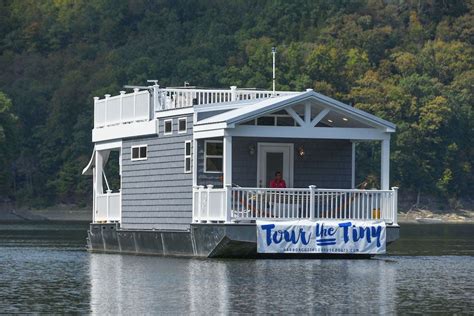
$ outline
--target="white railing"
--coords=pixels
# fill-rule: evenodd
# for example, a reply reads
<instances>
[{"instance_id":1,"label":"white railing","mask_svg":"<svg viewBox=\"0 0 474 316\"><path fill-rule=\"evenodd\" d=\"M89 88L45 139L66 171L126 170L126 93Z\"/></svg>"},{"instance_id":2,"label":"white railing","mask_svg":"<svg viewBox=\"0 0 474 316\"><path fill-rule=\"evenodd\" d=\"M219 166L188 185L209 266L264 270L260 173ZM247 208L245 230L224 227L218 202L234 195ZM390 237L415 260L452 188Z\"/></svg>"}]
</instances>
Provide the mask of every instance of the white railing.
<instances>
[{"instance_id":1,"label":"white railing","mask_svg":"<svg viewBox=\"0 0 474 316\"><path fill-rule=\"evenodd\" d=\"M157 103L155 111L189 107L196 105L224 103L242 100L262 99L273 97L273 92L264 90L239 90L235 87L231 87L231 89L205 89L171 88L157 89L158 93ZM274 96L280 96L299 93L300 92L276 91Z\"/></svg>"},{"instance_id":2,"label":"white railing","mask_svg":"<svg viewBox=\"0 0 474 316\"><path fill-rule=\"evenodd\" d=\"M252 90L238 89L234 86L229 89L199 89L177 88L161 88L157 85L152 87L154 92L154 110L158 111L191 107L195 105L227 103L242 100L264 99L274 96L279 96L295 94L300 92L278 91L275 92L263 90ZM140 91L136 87L133 93L126 94L125 91L121 91L118 96L105 95L104 100L94 96L94 128L100 128L150 120L152 113L150 106L150 92L147 90Z\"/></svg>"},{"instance_id":3,"label":"white railing","mask_svg":"<svg viewBox=\"0 0 474 316\"><path fill-rule=\"evenodd\" d=\"M112 193L108 191L106 194L97 194L96 199L95 207L94 222L120 222L121 218L121 193Z\"/></svg>"},{"instance_id":4,"label":"white railing","mask_svg":"<svg viewBox=\"0 0 474 316\"><path fill-rule=\"evenodd\" d=\"M105 99L94 98L94 128L99 128L116 125L150 120L150 95L149 91L139 91L135 88L133 93L126 94L125 91L120 91L120 95L111 97L110 95L105 95Z\"/></svg>"},{"instance_id":5,"label":"white railing","mask_svg":"<svg viewBox=\"0 0 474 316\"><path fill-rule=\"evenodd\" d=\"M226 221L226 199L227 189L213 189L213 185L208 185L206 189L203 185L198 187L193 190L193 218L199 221Z\"/></svg>"},{"instance_id":6,"label":"white railing","mask_svg":"<svg viewBox=\"0 0 474 316\"><path fill-rule=\"evenodd\" d=\"M267 188L235 188L213 189L212 185L206 188L201 186L194 189L194 197L193 218L195 222L224 221L244 221L268 218L275 219L326 219L383 220L389 224L397 224L397 187L390 190L323 189L319 189L313 186L306 188L273 189Z\"/></svg>"}]
</instances>

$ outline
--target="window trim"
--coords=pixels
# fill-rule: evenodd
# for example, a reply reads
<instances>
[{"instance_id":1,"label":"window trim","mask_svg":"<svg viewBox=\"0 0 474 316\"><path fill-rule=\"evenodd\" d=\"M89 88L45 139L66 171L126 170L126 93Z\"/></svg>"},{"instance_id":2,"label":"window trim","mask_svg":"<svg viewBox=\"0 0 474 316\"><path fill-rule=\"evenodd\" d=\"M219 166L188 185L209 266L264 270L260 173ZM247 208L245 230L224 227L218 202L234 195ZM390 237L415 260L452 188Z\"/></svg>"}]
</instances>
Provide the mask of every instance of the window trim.
<instances>
[{"instance_id":1,"label":"window trim","mask_svg":"<svg viewBox=\"0 0 474 316\"><path fill-rule=\"evenodd\" d=\"M184 142L184 173L191 173L193 168L192 163L192 141L190 140ZM188 158L190 162L189 165L190 167L188 171L186 168L186 161ZM188 143L189 145L189 155L186 154L186 147Z\"/></svg>"},{"instance_id":2,"label":"window trim","mask_svg":"<svg viewBox=\"0 0 474 316\"><path fill-rule=\"evenodd\" d=\"M178 118L178 134L183 134L187 133L187 117L180 117L182 118ZM185 121L185 128L184 130L180 130L180 121L184 121L183 120Z\"/></svg>"},{"instance_id":3,"label":"window trim","mask_svg":"<svg viewBox=\"0 0 474 316\"><path fill-rule=\"evenodd\" d=\"M204 143L204 173L208 173L221 174L223 173L223 169L222 171L208 171L207 168L207 158L221 158L223 162L224 160L224 154L220 155L207 155L207 144L210 143L218 143L223 144L223 140L205 140Z\"/></svg>"},{"instance_id":4,"label":"window trim","mask_svg":"<svg viewBox=\"0 0 474 316\"><path fill-rule=\"evenodd\" d=\"M135 145L131 146L131 151L130 153L131 161L140 161L147 160L148 158L148 145L146 144L142 145ZM133 158L133 150L134 148L138 148L139 150L139 157L137 158ZM140 157L140 148L141 148L144 147L146 148L146 157Z\"/></svg>"},{"instance_id":5,"label":"window trim","mask_svg":"<svg viewBox=\"0 0 474 316\"><path fill-rule=\"evenodd\" d=\"M166 119L168 120L164 120L163 127L164 135L172 135L173 133L173 119ZM167 122L171 122L171 130L170 132L166 132L166 126Z\"/></svg>"}]
</instances>

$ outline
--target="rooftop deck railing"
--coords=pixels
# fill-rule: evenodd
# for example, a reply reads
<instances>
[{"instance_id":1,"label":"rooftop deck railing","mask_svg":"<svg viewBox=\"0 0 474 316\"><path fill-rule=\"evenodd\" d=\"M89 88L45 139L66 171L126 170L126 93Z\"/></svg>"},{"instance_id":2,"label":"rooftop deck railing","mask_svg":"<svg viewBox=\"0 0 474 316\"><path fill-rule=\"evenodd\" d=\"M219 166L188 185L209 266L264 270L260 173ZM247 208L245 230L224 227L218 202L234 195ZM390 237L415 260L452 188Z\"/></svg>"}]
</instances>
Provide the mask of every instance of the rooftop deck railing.
<instances>
[{"instance_id":1,"label":"rooftop deck railing","mask_svg":"<svg viewBox=\"0 0 474 316\"><path fill-rule=\"evenodd\" d=\"M188 107L196 105L210 104L225 103L243 100L248 100L269 98L273 96L280 96L299 93L298 92L282 91L276 91L274 95L272 91L262 90L250 90L240 89L240 90L233 86L231 89L203 89L181 88L170 88L158 89L158 100L156 110L164 110Z\"/></svg>"},{"instance_id":2,"label":"rooftop deck railing","mask_svg":"<svg viewBox=\"0 0 474 316\"><path fill-rule=\"evenodd\" d=\"M159 86L151 86L150 89L153 88L153 96L154 110L159 111L191 107L195 105L214 104L233 102L241 100L249 100L269 98L273 96L280 96L294 94L299 92L279 91L274 92L263 90L254 90L238 89L234 86L229 89L202 89L180 88L159 88ZM141 90L135 88L133 92L128 94L124 91L120 91L120 95L112 96L108 94L102 99L94 97L94 128L100 128L136 122L147 121L153 119L153 112L151 108L151 94L149 90Z\"/></svg>"},{"instance_id":3,"label":"rooftop deck railing","mask_svg":"<svg viewBox=\"0 0 474 316\"><path fill-rule=\"evenodd\" d=\"M120 95L111 97L110 95L105 95L105 99L94 98L94 128L100 128L104 127L150 120L150 94L148 90L140 91L136 88L133 93L126 94L125 91L121 91Z\"/></svg>"},{"instance_id":4,"label":"rooftop deck railing","mask_svg":"<svg viewBox=\"0 0 474 316\"><path fill-rule=\"evenodd\" d=\"M201 186L194 188L194 197L193 218L194 222L228 222L251 221L259 219L273 219L278 220L305 219L379 220L383 220L388 224L397 224L397 187L390 190L325 189L320 189L313 186L306 188L288 188L284 189L228 187L221 189L215 189L211 186L205 187Z\"/></svg>"}]
</instances>

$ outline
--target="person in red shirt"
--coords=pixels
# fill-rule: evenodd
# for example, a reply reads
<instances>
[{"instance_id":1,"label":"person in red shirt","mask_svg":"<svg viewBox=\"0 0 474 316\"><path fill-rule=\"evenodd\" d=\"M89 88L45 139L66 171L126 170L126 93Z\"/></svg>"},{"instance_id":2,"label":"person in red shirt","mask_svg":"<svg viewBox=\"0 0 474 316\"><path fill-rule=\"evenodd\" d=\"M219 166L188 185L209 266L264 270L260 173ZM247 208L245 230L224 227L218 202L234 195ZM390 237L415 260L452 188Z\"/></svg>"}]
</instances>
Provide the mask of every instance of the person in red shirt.
<instances>
[{"instance_id":1,"label":"person in red shirt","mask_svg":"<svg viewBox=\"0 0 474 316\"><path fill-rule=\"evenodd\" d=\"M282 179L282 175L280 171L277 171L275 174L275 178L270 181L270 187L273 188L286 188L286 184L284 180Z\"/></svg>"}]
</instances>

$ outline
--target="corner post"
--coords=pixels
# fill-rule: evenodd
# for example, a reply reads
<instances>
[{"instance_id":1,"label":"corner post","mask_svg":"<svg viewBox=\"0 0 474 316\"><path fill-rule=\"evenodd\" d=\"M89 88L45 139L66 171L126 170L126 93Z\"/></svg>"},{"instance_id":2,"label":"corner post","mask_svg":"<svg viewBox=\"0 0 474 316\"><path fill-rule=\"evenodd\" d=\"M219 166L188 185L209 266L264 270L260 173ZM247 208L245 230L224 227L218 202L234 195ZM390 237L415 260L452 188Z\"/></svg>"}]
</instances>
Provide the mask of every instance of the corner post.
<instances>
[{"instance_id":1,"label":"corner post","mask_svg":"<svg viewBox=\"0 0 474 316\"><path fill-rule=\"evenodd\" d=\"M105 111L104 116L104 126L107 126L108 124L107 118L108 108L108 99L109 99L111 95L109 94L105 94L105 98L104 102L105 106L104 107Z\"/></svg>"},{"instance_id":2,"label":"corner post","mask_svg":"<svg viewBox=\"0 0 474 316\"><path fill-rule=\"evenodd\" d=\"M153 87L153 101L154 109L155 111L162 110L162 108L159 99L159 86L157 82L158 81L155 81Z\"/></svg>"},{"instance_id":3,"label":"corner post","mask_svg":"<svg viewBox=\"0 0 474 316\"><path fill-rule=\"evenodd\" d=\"M102 176L103 170L103 156L101 151L100 150L96 150L95 162L96 178L96 194L103 194L103 180Z\"/></svg>"},{"instance_id":4,"label":"corner post","mask_svg":"<svg viewBox=\"0 0 474 316\"><path fill-rule=\"evenodd\" d=\"M193 186L197 186L197 174L198 170L197 169L198 151L198 143L197 139L193 138L192 143L192 170Z\"/></svg>"},{"instance_id":5,"label":"corner post","mask_svg":"<svg viewBox=\"0 0 474 316\"><path fill-rule=\"evenodd\" d=\"M133 121L136 121L136 102L137 94L139 90L138 88L134 88L133 91L134 91L133 100Z\"/></svg>"},{"instance_id":6,"label":"corner post","mask_svg":"<svg viewBox=\"0 0 474 316\"><path fill-rule=\"evenodd\" d=\"M96 214L97 200L96 202L97 196L97 167L93 167L93 199L92 204L93 208L92 221L94 223L96 223ZM97 158L95 157L94 157L95 159Z\"/></svg>"},{"instance_id":7,"label":"corner post","mask_svg":"<svg viewBox=\"0 0 474 316\"><path fill-rule=\"evenodd\" d=\"M207 193L206 210L206 218L207 222L209 222L210 212L210 200L211 190L212 190L214 186L210 184L208 185L207 186Z\"/></svg>"},{"instance_id":8,"label":"corner post","mask_svg":"<svg viewBox=\"0 0 474 316\"><path fill-rule=\"evenodd\" d=\"M119 115L120 119L120 124L124 123L123 122L123 98L126 92L127 91L120 91L120 117Z\"/></svg>"},{"instance_id":9,"label":"corner post","mask_svg":"<svg viewBox=\"0 0 474 316\"><path fill-rule=\"evenodd\" d=\"M392 207L393 215L392 213L393 221L393 225L398 225L398 187L392 187L393 192L392 201Z\"/></svg>"},{"instance_id":10,"label":"corner post","mask_svg":"<svg viewBox=\"0 0 474 316\"><path fill-rule=\"evenodd\" d=\"M225 135L223 141L223 184L224 186L228 185L232 185L232 137L228 135Z\"/></svg>"},{"instance_id":11,"label":"corner post","mask_svg":"<svg viewBox=\"0 0 474 316\"><path fill-rule=\"evenodd\" d=\"M199 185L201 186L198 186L198 201L196 209L197 213L196 216L196 220L199 222L201 222L201 215L203 211L202 208L202 195L204 190L204 186L203 185Z\"/></svg>"},{"instance_id":12,"label":"corner post","mask_svg":"<svg viewBox=\"0 0 474 316\"><path fill-rule=\"evenodd\" d=\"M381 141L381 189L384 190L389 190L389 184L390 162L390 137L389 137Z\"/></svg>"},{"instance_id":13,"label":"corner post","mask_svg":"<svg viewBox=\"0 0 474 316\"><path fill-rule=\"evenodd\" d=\"M106 218L107 216L106 222L109 223L110 221L109 211L110 205L110 195L112 191L110 190L106 190Z\"/></svg>"},{"instance_id":14,"label":"corner post","mask_svg":"<svg viewBox=\"0 0 474 316\"><path fill-rule=\"evenodd\" d=\"M99 97L95 97L93 98L94 100L94 128L97 128L99 125L97 121L97 103L99 99Z\"/></svg>"},{"instance_id":15,"label":"corner post","mask_svg":"<svg viewBox=\"0 0 474 316\"><path fill-rule=\"evenodd\" d=\"M351 170L351 188L354 189L355 189L355 177L356 159L356 145L355 141L351 141L352 150L351 165L352 165Z\"/></svg>"},{"instance_id":16,"label":"corner post","mask_svg":"<svg viewBox=\"0 0 474 316\"><path fill-rule=\"evenodd\" d=\"M226 184L225 187L225 201L224 205L225 213L225 221L226 223L230 223L232 218L232 185Z\"/></svg>"},{"instance_id":17,"label":"corner post","mask_svg":"<svg viewBox=\"0 0 474 316\"><path fill-rule=\"evenodd\" d=\"M237 86L230 86L231 92L231 100L232 102L237 101Z\"/></svg>"},{"instance_id":18,"label":"corner post","mask_svg":"<svg viewBox=\"0 0 474 316\"><path fill-rule=\"evenodd\" d=\"M309 210L310 214L310 219L312 219L312 221L315 217L315 195L316 187L315 185L311 185L309 186L310 194L310 208Z\"/></svg>"}]
</instances>

